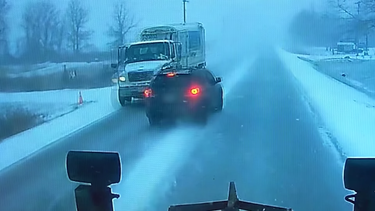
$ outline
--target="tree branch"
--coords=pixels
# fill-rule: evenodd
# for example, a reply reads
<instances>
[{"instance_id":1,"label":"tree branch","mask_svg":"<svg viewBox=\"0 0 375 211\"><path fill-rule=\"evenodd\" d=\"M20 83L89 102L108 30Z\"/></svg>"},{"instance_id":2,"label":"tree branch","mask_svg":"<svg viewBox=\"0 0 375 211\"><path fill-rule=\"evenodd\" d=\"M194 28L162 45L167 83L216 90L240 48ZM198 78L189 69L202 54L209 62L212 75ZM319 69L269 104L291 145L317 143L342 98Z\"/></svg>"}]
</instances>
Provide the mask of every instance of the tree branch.
<instances>
[{"instance_id":1,"label":"tree branch","mask_svg":"<svg viewBox=\"0 0 375 211\"><path fill-rule=\"evenodd\" d=\"M70 48L71 46L74 53L79 53L84 46L84 43L88 41L93 33L92 31L88 30L85 29L85 25L86 25L89 19L89 13L88 9L83 7L80 2L79 0L70 0L69 5L67 11L67 19L69 20L68 41L68 45Z\"/></svg>"},{"instance_id":2,"label":"tree branch","mask_svg":"<svg viewBox=\"0 0 375 211\"><path fill-rule=\"evenodd\" d=\"M119 45L123 44L125 37L132 29L136 27L138 23L135 22L134 16L131 15L126 6L123 2L119 2L113 5L113 23L108 29L107 35L113 38L112 44L115 45Z\"/></svg>"},{"instance_id":3,"label":"tree branch","mask_svg":"<svg viewBox=\"0 0 375 211\"><path fill-rule=\"evenodd\" d=\"M337 5L337 7L342 11L354 19L357 19L358 17L350 12L345 8L344 8L343 4L340 4L338 0Z\"/></svg>"}]
</instances>

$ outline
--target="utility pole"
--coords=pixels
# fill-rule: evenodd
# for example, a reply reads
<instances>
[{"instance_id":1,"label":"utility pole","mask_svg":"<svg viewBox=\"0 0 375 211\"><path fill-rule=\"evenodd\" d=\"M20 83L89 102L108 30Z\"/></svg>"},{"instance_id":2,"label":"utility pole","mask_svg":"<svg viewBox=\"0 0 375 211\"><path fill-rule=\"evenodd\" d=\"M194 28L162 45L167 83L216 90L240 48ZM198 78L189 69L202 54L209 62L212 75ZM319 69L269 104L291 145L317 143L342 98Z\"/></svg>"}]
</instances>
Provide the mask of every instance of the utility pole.
<instances>
[{"instance_id":1,"label":"utility pole","mask_svg":"<svg viewBox=\"0 0 375 211\"><path fill-rule=\"evenodd\" d=\"M359 37L358 32L360 28L361 23L360 22L359 17L360 19L360 6L361 2L359 1L353 4L357 4L357 17L356 19L358 20L355 20L356 24L355 31L355 43L356 47L358 47L359 41Z\"/></svg>"},{"instance_id":2,"label":"utility pole","mask_svg":"<svg viewBox=\"0 0 375 211\"><path fill-rule=\"evenodd\" d=\"M359 1L354 4L357 4L357 13L359 16L360 12L360 6L361 2Z\"/></svg>"},{"instance_id":3,"label":"utility pole","mask_svg":"<svg viewBox=\"0 0 375 211\"><path fill-rule=\"evenodd\" d=\"M183 9L184 21L184 25L186 22L186 3L190 1L186 0L183 0Z\"/></svg>"}]
</instances>

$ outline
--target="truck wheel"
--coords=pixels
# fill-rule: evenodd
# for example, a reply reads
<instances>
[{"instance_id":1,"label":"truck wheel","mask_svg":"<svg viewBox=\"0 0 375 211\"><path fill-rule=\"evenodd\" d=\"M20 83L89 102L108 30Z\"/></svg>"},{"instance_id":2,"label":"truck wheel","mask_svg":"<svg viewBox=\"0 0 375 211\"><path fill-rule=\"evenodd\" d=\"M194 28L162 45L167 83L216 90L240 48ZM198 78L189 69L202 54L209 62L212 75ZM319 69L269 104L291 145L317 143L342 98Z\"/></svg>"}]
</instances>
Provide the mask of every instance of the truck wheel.
<instances>
[{"instance_id":1,"label":"truck wheel","mask_svg":"<svg viewBox=\"0 0 375 211\"><path fill-rule=\"evenodd\" d=\"M119 101L122 107L123 107L130 104L132 99L132 97L123 97L119 98Z\"/></svg>"}]
</instances>

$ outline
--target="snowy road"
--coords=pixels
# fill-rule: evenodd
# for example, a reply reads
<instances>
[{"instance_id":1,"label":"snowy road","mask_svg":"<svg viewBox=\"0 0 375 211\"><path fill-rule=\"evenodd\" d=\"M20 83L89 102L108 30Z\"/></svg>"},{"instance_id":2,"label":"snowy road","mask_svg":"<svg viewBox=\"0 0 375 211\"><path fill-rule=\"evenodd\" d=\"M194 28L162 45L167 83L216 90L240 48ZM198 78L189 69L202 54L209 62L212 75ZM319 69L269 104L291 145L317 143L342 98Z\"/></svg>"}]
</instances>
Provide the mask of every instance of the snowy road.
<instances>
[{"instance_id":1,"label":"snowy road","mask_svg":"<svg viewBox=\"0 0 375 211\"><path fill-rule=\"evenodd\" d=\"M117 211L122 207L127 210L144 210L151 207L155 210L167 210L167 204L186 203L226 198L229 181L236 181L238 194L241 199L289 207L295 210L350 210L351 206L342 199L346 193L342 184L342 167L338 164L336 155L331 148L327 147L319 132L312 114L304 102L291 74L283 66L276 54L265 55L261 56L245 69L243 79L234 85L227 94L225 107L221 115L213 116L206 128L190 128L183 130L179 127L161 131L150 130L142 107L127 108L116 112L103 120L45 149L36 155L2 172L0 176L0 210L8 211L75 210L73 192L76 185L68 181L65 170L65 157L68 150L115 150L120 152L123 164L122 184L114 186L114 192L122 194L120 199L115 200L115 206ZM125 207L126 202L137 200L131 207Z\"/></svg>"}]
</instances>

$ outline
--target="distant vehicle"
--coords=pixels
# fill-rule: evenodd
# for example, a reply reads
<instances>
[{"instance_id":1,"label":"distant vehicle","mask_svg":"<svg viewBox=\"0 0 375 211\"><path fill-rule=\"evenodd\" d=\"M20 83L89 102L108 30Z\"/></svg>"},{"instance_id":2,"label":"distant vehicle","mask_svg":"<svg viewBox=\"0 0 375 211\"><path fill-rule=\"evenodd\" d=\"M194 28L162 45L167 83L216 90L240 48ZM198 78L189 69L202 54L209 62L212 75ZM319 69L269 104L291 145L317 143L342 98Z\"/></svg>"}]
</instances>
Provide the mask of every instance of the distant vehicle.
<instances>
[{"instance_id":1,"label":"distant vehicle","mask_svg":"<svg viewBox=\"0 0 375 211\"><path fill-rule=\"evenodd\" d=\"M338 42L337 45L337 52L344 53L350 53L355 52L357 48L354 42Z\"/></svg>"},{"instance_id":2,"label":"distant vehicle","mask_svg":"<svg viewBox=\"0 0 375 211\"><path fill-rule=\"evenodd\" d=\"M203 68L206 66L205 53L205 29L201 23L191 23L187 24L182 24L166 25L147 28L142 31L140 35L140 42L136 42L129 45L118 47L118 60L110 66L116 68L119 73L119 78L118 82L119 86L119 101L123 107L134 98L143 98L143 93L145 89L150 83L155 74L164 69L173 68L183 69L194 68Z\"/></svg>"},{"instance_id":3,"label":"distant vehicle","mask_svg":"<svg viewBox=\"0 0 375 211\"><path fill-rule=\"evenodd\" d=\"M223 90L220 82L223 80L219 77L215 77L208 69L201 69L175 70L168 70L160 72L151 82L150 87L144 90L146 110L146 115L148 118L151 126L160 124L164 120L170 119L174 120L180 117L189 117L201 123L205 123L209 113L221 111L223 108Z\"/></svg>"}]
</instances>

